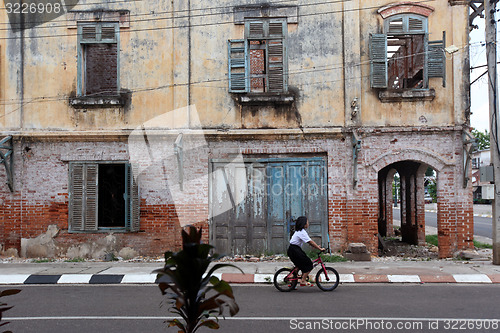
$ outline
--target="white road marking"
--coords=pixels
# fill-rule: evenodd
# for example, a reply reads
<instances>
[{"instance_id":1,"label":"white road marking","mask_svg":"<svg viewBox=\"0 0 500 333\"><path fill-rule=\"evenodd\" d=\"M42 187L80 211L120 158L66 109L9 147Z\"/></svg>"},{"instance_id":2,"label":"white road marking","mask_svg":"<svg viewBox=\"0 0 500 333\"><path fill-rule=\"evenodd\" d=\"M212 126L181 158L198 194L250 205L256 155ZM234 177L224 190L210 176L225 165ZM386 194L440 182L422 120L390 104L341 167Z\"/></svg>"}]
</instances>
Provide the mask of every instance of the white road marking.
<instances>
[{"instance_id":1,"label":"white road marking","mask_svg":"<svg viewBox=\"0 0 500 333\"><path fill-rule=\"evenodd\" d=\"M393 321L499 321L500 319L494 318L487 319L483 318L432 318L408 318L372 317L241 317L235 316L237 317L226 317L225 320L257 321L278 321L301 320L331 320L338 321L357 320L374 321L378 320ZM22 321L45 320L163 320L180 319L180 317L147 316L59 316L55 317L14 317L2 318L6 321Z\"/></svg>"}]
</instances>

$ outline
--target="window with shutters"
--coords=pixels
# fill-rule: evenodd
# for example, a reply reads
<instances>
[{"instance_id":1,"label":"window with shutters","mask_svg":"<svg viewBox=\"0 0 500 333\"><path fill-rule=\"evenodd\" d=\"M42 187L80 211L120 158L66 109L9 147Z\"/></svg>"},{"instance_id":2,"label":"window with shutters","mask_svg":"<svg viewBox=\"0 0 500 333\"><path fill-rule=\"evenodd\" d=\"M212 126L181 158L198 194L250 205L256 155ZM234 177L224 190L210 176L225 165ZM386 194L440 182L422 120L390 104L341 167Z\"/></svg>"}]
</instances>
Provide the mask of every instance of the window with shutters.
<instances>
[{"instance_id":1,"label":"window with shutters","mask_svg":"<svg viewBox=\"0 0 500 333\"><path fill-rule=\"evenodd\" d=\"M245 38L240 40L228 40L229 62L229 91L233 93L273 93L278 94L287 92L287 68L286 45L287 23L286 18L260 18L256 19L245 19Z\"/></svg>"},{"instance_id":2,"label":"window with shutters","mask_svg":"<svg viewBox=\"0 0 500 333\"><path fill-rule=\"evenodd\" d=\"M69 231L74 232L127 231L139 231L139 200L138 187L133 177L131 166L127 163L111 163L73 162L69 167L70 196L69 203Z\"/></svg>"},{"instance_id":3,"label":"window with shutters","mask_svg":"<svg viewBox=\"0 0 500 333\"><path fill-rule=\"evenodd\" d=\"M101 22L97 23L78 23L78 41L79 45L78 56L78 96L100 97L101 96L114 96L118 95L119 89L119 24L112 22Z\"/></svg>"},{"instance_id":4,"label":"window with shutters","mask_svg":"<svg viewBox=\"0 0 500 333\"><path fill-rule=\"evenodd\" d=\"M372 88L379 88L389 90L425 90L429 88L429 78L442 78L445 87L445 57L444 53L445 39L444 31L442 40L430 41L427 29L427 17L414 14L400 14L388 17L384 21L384 34L370 34L370 49L371 83Z\"/></svg>"}]
</instances>

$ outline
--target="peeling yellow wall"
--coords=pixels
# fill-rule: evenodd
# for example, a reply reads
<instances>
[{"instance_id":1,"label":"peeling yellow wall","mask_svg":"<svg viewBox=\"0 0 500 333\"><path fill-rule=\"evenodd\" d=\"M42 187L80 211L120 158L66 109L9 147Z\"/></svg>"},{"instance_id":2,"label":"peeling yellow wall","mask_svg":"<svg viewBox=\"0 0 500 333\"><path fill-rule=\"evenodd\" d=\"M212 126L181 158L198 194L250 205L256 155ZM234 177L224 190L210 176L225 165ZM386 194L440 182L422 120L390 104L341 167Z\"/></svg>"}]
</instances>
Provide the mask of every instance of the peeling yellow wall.
<instances>
[{"instance_id":1,"label":"peeling yellow wall","mask_svg":"<svg viewBox=\"0 0 500 333\"><path fill-rule=\"evenodd\" d=\"M4 130L32 130L111 130L132 129L166 112L192 104L196 106L203 128L256 128L339 127L350 126L350 104L352 95L360 99L360 114L356 126L437 126L458 125L465 122L464 111L467 106L466 87L464 64L468 58L467 5L452 6L445 0L426 3L436 9L429 17L430 40L440 39L445 29L447 37L447 46L453 44L460 48L459 52L447 56L447 83L445 89L441 85L441 79L431 79L428 85L436 91L435 100L428 102L381 103L375 90L369 87L369 33L381 33L383 21L377 11L379 7L394 2L385 0L354 0L348 4L341 2L307 1L289 2L300 6L298 24L288 24L288 42L289 87L296 95L296 101L291 108L277 108L271 105L258 108L241 107L228 91L228 63L227 40L244 38L243 25L234 25L232 7L244 4L237 0L191 1L191 18L188 22L187 2L175 0L171 2L158 1L118 2L95 5L96 1L81 1L75 10L110 9L125 9L130 11L130 28L120 28L120 88L131 92L131 104L123 108L76 110L68 105L68 98L76 94L77 76L77 42L76 29L67 27L66 15L25 32L24 103L19 100L18 74L20 55L18 39L2 39L0 43L0 99L13 102L0 105L0 127ZM348 44L351 30L350 22L342 22L346 17L359 25L359 47ZM345 77L345 65L359 69L360 78ZM170 119L167 127L186 127L188 119ZM346 63L345 55L352 56L352 51L360 59L360 63ZM20 36L9 32L1 32L0 36L9 37ZM361 93L352 94L353 84L358 85ZM3 10L0 19L4 22L8 19ZM196 10L207 7L218 7L211 10Z\"/></svg>"}]
</instances>

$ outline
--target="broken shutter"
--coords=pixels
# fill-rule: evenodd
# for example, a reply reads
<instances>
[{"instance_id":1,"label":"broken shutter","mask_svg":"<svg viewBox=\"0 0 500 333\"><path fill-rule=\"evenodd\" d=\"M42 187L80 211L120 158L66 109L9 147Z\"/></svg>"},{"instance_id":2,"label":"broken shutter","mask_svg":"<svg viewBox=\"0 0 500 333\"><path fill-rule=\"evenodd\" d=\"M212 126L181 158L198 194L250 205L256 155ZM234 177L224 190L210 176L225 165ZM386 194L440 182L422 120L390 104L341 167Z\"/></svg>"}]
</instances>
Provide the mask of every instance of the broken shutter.
<instances>
[{"instance_id":1,"label":"broken shutter","mask_svg":"<svg viewBox=\"0 0 500 333\"><path fill-rule=\"evenodd\" d=\"M140 228L140 203L138 185L136 180L134 179L131 165L126 163L126 191L125 195L126 205L126 230L133 232L138 232Z\"/></svg>"},{"instance_id":2,"label":"broken shutter","mask_svg":"<svg viewBox=\"0 0 500 333\"><path fill-rule=\"evenodd\" d=\"M371 88L387 88L388 84L387 61L387 36L384 34L370 34L370 58Z\"/></svg>"},{"instance_id":3,"label":"broken shutter","mask_svg":"<svg viewBox=\"0 0 500 333\"><path fill-rule=\"evenodd\" d=\"M229 91L236 93L243 93L249 91L248 71L247 58L246 56L247 52L247 43L245 43L245 40L229 40L228 43L229 63Z\"/></svg>"},{"instance_id":4,"label":"broken shutter","mask_svg":"<svg viewBox=\"0 0 500 333\"><path fill-rule=\"evenodd\" d=\"M446 79L446 59L444 51L446 40L445 32L443 32L443 39L436 41L428 41L428 49L427 70L429 78L443 78L443 87L445 87Z\"/></svg>"},{"instance_id":5,"label":"broken shutter","mask_svg":"<svg viewBox=\"0 0 500 333\"><path fill-rule=\"evenodd\" d=\"M268 92L280 92L287 91L286 66L286 53L284 39L287 27L287 22L283 20L270 20L266 26L269 39L267 47L268 49L267 55L268 67L268 79L269 83L268 88Z\"/></svg>"},{"instance_id":6,"label":"broken shutter","mask_svg":"<svg viewBox=\"0 0 500 333\"><path fill-rule=\"evenodd\" d=\"M97 204L98 194L97 190L98 186L98 164L82 163L70 163L70 196L69 229L72 231L97 231Z\"/></svg>"}]
</instances>

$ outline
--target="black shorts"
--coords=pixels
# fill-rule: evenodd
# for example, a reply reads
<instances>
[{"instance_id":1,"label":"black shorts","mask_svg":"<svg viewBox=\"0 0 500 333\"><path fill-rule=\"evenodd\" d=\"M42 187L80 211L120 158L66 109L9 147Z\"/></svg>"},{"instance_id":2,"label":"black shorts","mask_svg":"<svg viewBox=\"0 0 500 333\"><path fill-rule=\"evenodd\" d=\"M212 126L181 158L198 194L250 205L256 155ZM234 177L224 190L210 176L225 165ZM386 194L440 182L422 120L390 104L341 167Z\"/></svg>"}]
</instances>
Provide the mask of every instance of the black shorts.
<instances>
[{"instance_id":1,"label":"black shorts","mask_svg":"<svg viewBox=\"0 0 500 333\"><path fill-rule=\"evenodd\" d=\"M311 260L302 249L300 246L296 245L290 244L287 253L290 259L294 264L296 266L303 272L310 272L313 268L313 264Z\"/></svg>"}]
</instances>

